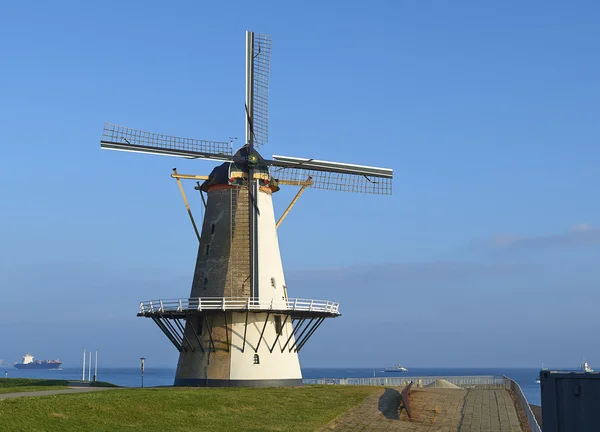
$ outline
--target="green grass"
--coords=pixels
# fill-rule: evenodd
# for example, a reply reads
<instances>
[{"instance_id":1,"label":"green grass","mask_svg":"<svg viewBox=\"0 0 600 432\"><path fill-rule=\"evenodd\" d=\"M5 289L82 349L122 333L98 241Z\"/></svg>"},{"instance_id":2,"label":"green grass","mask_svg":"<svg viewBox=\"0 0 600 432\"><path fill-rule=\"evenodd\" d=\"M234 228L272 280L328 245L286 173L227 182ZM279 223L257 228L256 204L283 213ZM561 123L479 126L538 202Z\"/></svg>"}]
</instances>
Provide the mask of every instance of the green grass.
<instances>
[{"instance_id":1,"label":"green grass","mask_svg":"<svg viewBox=\"0 0 600 432\"><path fill-rule=\"evenodd\" d=\"M19 378L0 378L0 394L4 393L21 392L35 391L64 389L68 388L68 380L31 379ZM100 382L92 382L89 386L96 387L118 387L115 385L110 383Z\"/></svg>"},{"instance_id":2,"label":"green grass","mask_svg":"<svg viewBox=\"0 0 600 432\"><path fill-rule=\"evenodd\" d=\"M265 389L243 388L168 388L146 389L119 389L92 393L0 400L0 416L4 431L135 431L225 431L281 431L300 432L317 430L363 400L368 395L381 390L375 387L343 386L306 386L297 388L271 388Z\"/></svg>"}]
</instances>

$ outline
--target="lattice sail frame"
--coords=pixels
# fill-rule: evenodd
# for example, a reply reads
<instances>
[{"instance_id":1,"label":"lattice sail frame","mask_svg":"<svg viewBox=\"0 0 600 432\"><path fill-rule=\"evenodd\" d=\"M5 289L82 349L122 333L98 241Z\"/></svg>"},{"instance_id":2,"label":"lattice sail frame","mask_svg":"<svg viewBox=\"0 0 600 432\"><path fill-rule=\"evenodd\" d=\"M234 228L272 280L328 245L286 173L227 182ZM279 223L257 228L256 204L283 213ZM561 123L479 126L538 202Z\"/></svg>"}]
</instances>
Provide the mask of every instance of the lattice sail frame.
<instances>
[{"instance_id":1,"label":"lattice sail frame","mask_svg":"<svg viewBox=\"0 0 600 432\"><path fill-rule=\"evenodd\" d=\"M309 177L312 183L306 187L327 190L372 194L392 195L392 170L381 168L297 158L272 156L276 160L266 161L271 176L282 184L304 184ZM229 142L223 142L177 137L138 130L109 123L105 123L100 146L106 149L159 154L194 159L207 159L225 161L232 161L234 153ZM268 35L252 33L252 122L253 144L257 147L268 142L268 98L272 44L272 37Z\"/></svg>"},{"instance_id":2,"label":"lattice sail frame","mask_svg":"<svg viewBox=\"0 0 600 432\"><path fill-rule=\"evenodd\" d=\"M392 195L392 178L388 178L358 174L328 171L324 171L294 167L284 167L270 166L270 174L276 181L300 183L305 182L310 176L312 183L307 186L317 189L359 193L387 195Z\"/></svg>"},{"instance_id":3,"label":"lattice sail frame","mask_svg":"<svg viewBox=\"0 0 600 432\"><path fill-rule=\"evenodd\" d=\"M107 149L136 152L159 154L189 158L201 158L223 160L231 160L233 154L230 142L225 142L202 140L191 138L177 137L134 129L110 123L105 123L101 139L101 147Z\"/></svg>"},{"instance_id":4,"label":"lattice sail frame","mask_svg":"<svg viewBox=\"0 0 600 432\"><path fill-rule=\"evenodd\" d=\"M256 34L255 32L253 46L253 120L253 142L255 146L260 147L268 142L268 96L270 73L270 60L272 48L272 37L268 35Z\"/></svg>"}]
</instances>

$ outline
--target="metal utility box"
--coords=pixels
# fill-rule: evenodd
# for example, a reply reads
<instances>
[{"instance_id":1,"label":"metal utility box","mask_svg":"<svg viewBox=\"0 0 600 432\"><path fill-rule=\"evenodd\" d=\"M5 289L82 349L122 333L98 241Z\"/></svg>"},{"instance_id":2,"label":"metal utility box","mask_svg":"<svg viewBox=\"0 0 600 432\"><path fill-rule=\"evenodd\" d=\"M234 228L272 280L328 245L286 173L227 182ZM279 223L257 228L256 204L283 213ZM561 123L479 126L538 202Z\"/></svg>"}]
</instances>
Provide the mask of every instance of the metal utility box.
<instances>
[{"instance_id":1,"label":"metal utility box","mask_svg":"<svg viewBox=\"0 0 600 432\"><path fill-rule=\"evenodd\" d=\"M600 432L600 372L576 372L541 370L540 377L542 404L542 427L544 432Z\"/></svg>"}]
</instances>

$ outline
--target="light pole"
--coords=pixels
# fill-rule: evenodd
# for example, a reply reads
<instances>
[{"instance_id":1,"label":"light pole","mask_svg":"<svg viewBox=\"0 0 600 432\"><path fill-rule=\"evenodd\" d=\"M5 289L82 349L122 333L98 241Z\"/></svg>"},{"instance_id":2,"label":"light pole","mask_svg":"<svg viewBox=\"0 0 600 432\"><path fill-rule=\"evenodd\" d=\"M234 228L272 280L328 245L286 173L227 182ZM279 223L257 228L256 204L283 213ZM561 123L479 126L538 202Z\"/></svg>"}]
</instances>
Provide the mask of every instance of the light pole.
<instances>
[{"instance_id":1,"label":"light pole","mask_svg":"<svg viewBox=\"0 0 600 432\"><path fill-rule=\"evenodd\" d=\"M98 360L98 353L96 350L95 355L95 364L93 380L95 382L97 378L97 372L98 364L97 366Z\"/></svg>"},{"instance_id":2,"label":"light pole","mask_svg":"<svg viewBox=\"0 0 600 432\"><path fill-rule=\"evenodd\" d=\"M144 385L144 366L145 358L143 357L140 358L141 364L141 386L143 389Z\"/></svg>"}]
</instances>

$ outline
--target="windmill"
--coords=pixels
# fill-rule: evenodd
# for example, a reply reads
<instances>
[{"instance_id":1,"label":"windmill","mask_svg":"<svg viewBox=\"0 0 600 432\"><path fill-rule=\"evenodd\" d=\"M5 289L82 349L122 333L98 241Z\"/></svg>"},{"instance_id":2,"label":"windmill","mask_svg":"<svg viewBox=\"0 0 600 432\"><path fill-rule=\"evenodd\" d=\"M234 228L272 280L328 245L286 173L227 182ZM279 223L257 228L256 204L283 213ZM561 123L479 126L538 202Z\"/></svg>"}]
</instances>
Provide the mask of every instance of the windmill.
<instances>
[{"instance_id":1,"label":"windmill","mask_svg":"<svg viewBox=\"0 0 600 432\"><path fill-rule=\"evenodd\" d=\"M298 353L325 319L340 316L338 302L288 298L278 241L277 228L306 188L391 195L392 170L388 169L303 158L272 155L272 159L264 159L256 149L268 142L268 90L272 40L270 36L246 32L246 128L245 145L233 153L230 143L175 137L142 131L107 123L100 142L103 149L145 153L221 162L208 176L179 174L175 168L171 176L176 179L199 243L198 255L190 294L186 299L141 301L138 316L151 318L180 352L174 385L201 386L285 386L302 384ZM200 233L195 222L181 183L182 179L196 180L205 210ZM282 186L297 186L301 188L281 217L276 221L271 197Z\"/></svg>"}]
</instances>

